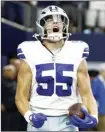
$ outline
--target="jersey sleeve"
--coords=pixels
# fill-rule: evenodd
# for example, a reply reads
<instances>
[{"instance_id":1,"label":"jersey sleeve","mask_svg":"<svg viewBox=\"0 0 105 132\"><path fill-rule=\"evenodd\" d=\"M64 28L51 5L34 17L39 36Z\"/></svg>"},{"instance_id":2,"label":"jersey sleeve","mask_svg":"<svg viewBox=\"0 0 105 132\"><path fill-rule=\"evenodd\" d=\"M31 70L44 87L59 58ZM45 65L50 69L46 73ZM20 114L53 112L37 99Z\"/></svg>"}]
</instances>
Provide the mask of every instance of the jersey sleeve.
<instances>
[{"instance_id":1,"label":"jersey sleeve","mask_svg":"<svg viewBox=\"0 0 105 132\"><path fill-rule=\"evenodd\" d=\"M17 50L17 57L20 59L25 60L26 58L24 50L22 44L24 43L22 43L18 45Z\"/></svg>"},{"instance_id":2,"label":"jersey sleeve","mask_svg":"<svg viewBox=\"0 0 105 132\"><path fill-rule=\"evenodd\" d=\"M29 49L28 42L26 41L24 42L22 42L22 43L18 45L17 50L17 57L20 59L25 61L30 67L32 70L32 64L33 66L31 59L31 57L29 55Z\"/></svg>"},{"instance_id":3,"label":"jersey sleeve","mask_svg":"<svg viewBox=\"0 0 105 132\"><path fill-rule=\"evenodd\" d=\"M82 51L82 57L83 59L87 59L89 55L89 47L87 43L83 42L82 46L83 44Z\"/></svg>"},{"instance_id":4,"label":"jersey sleeve","mask_svg":"<svg viewBox=\"0 0 105 132\"><path fill-rule=\"evenodd\" d=\"M75 63L76 63L76 64L77 70L80 64L83 60L88 58L89 54L89 47L87 43L83 41L77 41L76 44L76 55L77 59Z\"/></svg>"}]
</instances>

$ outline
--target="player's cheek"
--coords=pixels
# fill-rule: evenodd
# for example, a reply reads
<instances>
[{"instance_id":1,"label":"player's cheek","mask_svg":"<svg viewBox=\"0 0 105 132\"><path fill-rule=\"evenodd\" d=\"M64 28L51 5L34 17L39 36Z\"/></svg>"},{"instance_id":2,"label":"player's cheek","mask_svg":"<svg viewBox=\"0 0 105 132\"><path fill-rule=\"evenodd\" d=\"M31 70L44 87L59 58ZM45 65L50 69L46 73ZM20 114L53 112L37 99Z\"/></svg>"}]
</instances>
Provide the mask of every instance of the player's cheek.
<instances>
[{"instance_id":1,"label":"player's cheek","mask_svg":"<svg viewBox=\"0 0 105 132\"><path fill-rule=\"evenodd\" d=\"M52 29L53 25L51 24L48 25L44 28L48 31L51 31L53 28Z\"/></svg>"},{"instance_id":2,"label":"player's cheek","mask_svg":"<svg viewBox=\"0 0 105 132\"><path fill-rule=\"evenodd\" d=\"M60 25L59 28L59 32L62 32L63 28L63 25Z\"/></svg>"}]
</instances>

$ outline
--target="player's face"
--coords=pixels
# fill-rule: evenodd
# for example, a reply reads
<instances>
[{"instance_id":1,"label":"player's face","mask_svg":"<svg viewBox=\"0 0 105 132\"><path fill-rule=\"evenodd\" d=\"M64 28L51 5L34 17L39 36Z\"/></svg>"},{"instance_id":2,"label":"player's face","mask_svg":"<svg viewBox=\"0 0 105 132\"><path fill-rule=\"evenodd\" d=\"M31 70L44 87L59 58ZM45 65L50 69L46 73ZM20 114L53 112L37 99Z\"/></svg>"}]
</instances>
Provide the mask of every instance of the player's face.
<instances>
[{"instance_id":1,"label":"player's face","mask_svg":"<svg viewBox=\"0 0 105 132\"><path fill-rule=\"evenodd\" d=\"M45 26L44 26L48 34L49 33L62 33L63 28L63 24L61 19L59 15L55 15L53 16L49 16L47 20L46 21Z\"/></svg>"}]
</instances>

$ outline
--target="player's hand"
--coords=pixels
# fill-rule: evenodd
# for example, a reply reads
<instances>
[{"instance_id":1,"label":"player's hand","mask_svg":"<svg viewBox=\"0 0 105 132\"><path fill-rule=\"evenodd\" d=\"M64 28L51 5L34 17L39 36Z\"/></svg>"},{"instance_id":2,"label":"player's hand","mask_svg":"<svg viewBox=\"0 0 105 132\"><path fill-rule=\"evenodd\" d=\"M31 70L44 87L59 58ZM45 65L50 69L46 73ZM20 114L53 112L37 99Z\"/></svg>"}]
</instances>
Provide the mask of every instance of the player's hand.
<instances>
[{"instance_id":1,"label":"player's hand","mask_svg":"<svg viewBox=\"0 0 105 132\"><path fill-rule=\"evenodd\" d=\"M37 128L41 128L42 127L44 123L47 119L46 115L45 115L41 113L34 113L30 115L29 119L34 127Z\"/></svg>"},{"instance_id":2,"label":"player's hand","mask_svg":"<svg viewBox=\"0 0 105 132\"><path fill-rule=\"evenodd\" d=\"M85 118L83 119L79 118L78 116L74 115L71 116L70 121L72 124L80 128L92 128L96 126L98 122L98 120L87 112L88 111L83 108L81 108L81 111L84 112L85 116Z\"/></svg>"}]
</instances>

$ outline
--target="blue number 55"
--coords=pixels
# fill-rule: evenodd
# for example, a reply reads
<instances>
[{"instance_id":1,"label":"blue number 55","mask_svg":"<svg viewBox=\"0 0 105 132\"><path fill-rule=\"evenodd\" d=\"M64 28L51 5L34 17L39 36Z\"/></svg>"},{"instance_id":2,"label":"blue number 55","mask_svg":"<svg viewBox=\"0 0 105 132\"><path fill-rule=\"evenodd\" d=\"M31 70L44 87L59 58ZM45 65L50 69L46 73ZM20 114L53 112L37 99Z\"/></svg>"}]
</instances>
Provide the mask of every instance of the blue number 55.
<instances>
[{"instance_id":1,"label":"blue number 55","mask_svg":"<svg viewBox=\"0 0 105 132\"><path fill-rule=\"evenodd\" d=\"M73 81L72 77L71 77L64 75L63 75L65 71L68 72L73 72L74 66L73 64L58 64L60 63L55 64L55 68L54 69L54 64L52 63L47 63L49 64L44 64L36 65L36 80L38 84L37 90L36 88L38 94L40 95L47 96L52 96L54 93L54 89L55 91L55 92L58 96L70 96L71 94L71 86L73 82Z\"/></svg>"}]
</instances>

